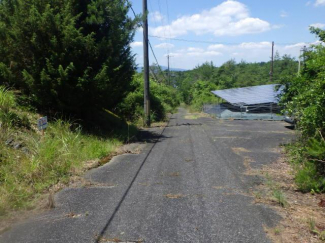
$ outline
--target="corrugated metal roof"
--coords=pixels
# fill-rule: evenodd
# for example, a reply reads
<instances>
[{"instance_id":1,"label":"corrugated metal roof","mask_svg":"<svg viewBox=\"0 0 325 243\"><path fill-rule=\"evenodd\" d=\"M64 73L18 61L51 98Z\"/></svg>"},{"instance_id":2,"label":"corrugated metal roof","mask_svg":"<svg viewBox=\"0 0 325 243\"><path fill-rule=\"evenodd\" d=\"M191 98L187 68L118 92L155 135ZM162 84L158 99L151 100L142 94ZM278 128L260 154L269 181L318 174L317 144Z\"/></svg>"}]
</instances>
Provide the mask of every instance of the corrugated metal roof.
<instances>
[{"instance_id":1,"label":"corrugated metal roof","mask_svg":"<svg viewBox=\"0 0 325 243\"><path fill-rule=\"evenodd\" d=\"M279 100L278 97L282 90L282 86L279 90L275 89L280 85L276 84L269 85L265 85L248 87L240 88L229 89L213 91L211 92L219 97L234 105L252 105L270 103L278 103Z\"/></svg>"}]
</instances>

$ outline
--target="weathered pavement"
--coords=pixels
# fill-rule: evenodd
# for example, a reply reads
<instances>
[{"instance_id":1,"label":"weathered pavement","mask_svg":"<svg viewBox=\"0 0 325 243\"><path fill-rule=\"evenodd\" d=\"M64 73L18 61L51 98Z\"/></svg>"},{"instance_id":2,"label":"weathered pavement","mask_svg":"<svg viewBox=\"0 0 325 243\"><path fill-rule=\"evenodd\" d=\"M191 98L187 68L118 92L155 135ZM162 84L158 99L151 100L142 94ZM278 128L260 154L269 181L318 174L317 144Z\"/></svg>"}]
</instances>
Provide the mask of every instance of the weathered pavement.
<instances>
[{"instance_id":1,"label":"weathered pavement","mask_svg":"<svg viewBox=\"0 0 325 243\"><path fill-rule=\"evenodd\" d=\"M280 218L275 212L263 205L254 204L253 198L247 194L250 188L261 181L260 177L244 175L247 165L245 160L249 159L251 167L259 167L264 164L268 164L278 159L280 155L275 148L292 138L292 132L285 128L285 124L280 122L244 121L219 121L211 118L185 119L185 110L181 109L174 115L156 143L148 143L139 155L130 154L116 157L109 164L89 172L86 177L93 182L92 186L65 189L56 195L56 208L16 226L0 236L0 242L34 243L39 242L119 242L136 242L140 240L147 242L250 242L270 242L264 232L263 226L273 227Z\"/></svg>"}]
</instances>

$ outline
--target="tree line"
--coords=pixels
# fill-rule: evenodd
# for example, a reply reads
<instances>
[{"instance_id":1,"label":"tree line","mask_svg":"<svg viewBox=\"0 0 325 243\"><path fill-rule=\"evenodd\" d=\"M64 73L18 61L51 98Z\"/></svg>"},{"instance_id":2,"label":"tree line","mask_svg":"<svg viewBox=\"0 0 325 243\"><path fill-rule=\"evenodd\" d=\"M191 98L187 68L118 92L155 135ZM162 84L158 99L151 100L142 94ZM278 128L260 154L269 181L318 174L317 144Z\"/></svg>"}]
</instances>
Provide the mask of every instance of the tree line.
<instances>
[{"instance_id":1,"label":"tree line","mask_svg":"<svg viewBox=\"0 0 325 243\"><path fill-rule=\"evenodd\" d=\"M139 76L136 72L135 56L131 49L131 45L136 30L141 24L141 16L129 17L129 13L131 6L128 0L1 0L0 5L0 85L21 91L20 101L24 101L41 112L51 115L60 114L65 116L90 120L104 110L109 110L120 115L127 119L141 118L142 114L140 98L141 84ZM155 94L167 92L173 98L173 88L162 84L161 86L153 86L152 109L156 119L164 119L166 114L176 102L169 103L162 98L169 95L161 96L159 100ZM123 108L136 106L136 109L131 109L127 115ZM132 93L136 93L137 99L131 100ZM130 100L137 103L129 104Z\"/></svg>"},{"instance_id":2,"label":"tree line","mask_svg":"<svg viewBox=\"0 0 325 243\"><path fill-rule=\"evenodd\" d=\"M0 5L0 84L20 90L29 100L31 104L39 109L48 112L52 110L75 115L83 117L97 109L113 109L120 103L130 90L130 84L136 67L130 45L132 41L139 19L131 19L128 15L130 7L127 0L1 0Z\"/></svg>"},{"instance_id":3,"label":"tree line","mask_svg":"<svg viewBox=\"0 0 325 243\"><path fill-rule=\"evenodd\" d=\"M286 77L292 77L297 75L298 67L298 61L287 55L282 56L277 52L274 59L274 72L272 82L270 79L270 68L271 62L266 62L248 63L244 61L237 63L233 58L217 68L211 61L198 66L192 70L184 72L179 72L175 74L174 84L178 89L181 94L183 99L186 104L191 105L196 109L200 109L204 103L214 103L218 101L218 98L211 93L212 90L227 89L274 83L282 83L280 81Z\"/></svg>"}]
</instances>

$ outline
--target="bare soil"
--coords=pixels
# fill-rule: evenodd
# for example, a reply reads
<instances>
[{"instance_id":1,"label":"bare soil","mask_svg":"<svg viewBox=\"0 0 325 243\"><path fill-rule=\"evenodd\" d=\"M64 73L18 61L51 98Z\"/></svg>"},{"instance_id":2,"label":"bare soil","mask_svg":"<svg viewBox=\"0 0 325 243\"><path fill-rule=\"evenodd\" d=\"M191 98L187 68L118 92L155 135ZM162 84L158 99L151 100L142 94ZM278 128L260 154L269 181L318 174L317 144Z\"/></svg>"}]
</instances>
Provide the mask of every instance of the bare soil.
<instances>
[{"instance_id":1,"label":"bare soil","mask_svg":"<svg viewBox=\"0 0 325 243\"><path fill-rule=\"evenodd\" d=\"M265 166L261 169L257 170L250 168L249 163L246 163L247 171L247 175L262 175L266 178L264 183L260 185L251 192L255 197L255 203L268 205L277 211L282 218L281 222L274 228L264 228L270 238L275 242L284 243L308 243L325 242L325 209L321 203L325 198L325 194L319 194L313 195L309 193L302 193L298 191L294 181L294 175L295 173L292 167L283 155L280 159L271 165ZM285 207L281 206L278 200L273 196L274 188L281 191L283 193L286 202Z\"/></svg>"}]
</instances>

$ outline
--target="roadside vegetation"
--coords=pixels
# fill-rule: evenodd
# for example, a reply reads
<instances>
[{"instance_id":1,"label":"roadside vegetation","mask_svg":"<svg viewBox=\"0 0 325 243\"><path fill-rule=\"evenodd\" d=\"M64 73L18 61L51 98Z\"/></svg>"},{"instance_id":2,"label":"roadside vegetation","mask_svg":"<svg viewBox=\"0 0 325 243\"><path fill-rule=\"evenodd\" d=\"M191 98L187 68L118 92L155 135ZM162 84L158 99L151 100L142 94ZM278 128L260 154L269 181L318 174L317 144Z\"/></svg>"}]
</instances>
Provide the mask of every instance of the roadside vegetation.
<instances>
[{"instance_id":1,"label":"roadside vegetation","mask_svg":"<svg viewBox=\"0 0 325 243\"><path fill-rule=\"evenodd\" d=\"M135 57L131 50L134 35L142 16L129 17L130 5L127 0L36 0L32 1L20 0L1 0L0 5L0 200L0 217L11 211L31 207L33 200L59 182L67 183L70 177L83 172L85 162L105 157L114 151L116 147L129 140L136 132L134 124L143 125L143 87L142 74L136 73ZM301 138L295 143L287 147L296 170L296 182L302 192L321 193L325 191L325 46L320 45L310 48L304 55L304 61L301 73L297 78L298 62L291 56L275 54L273 83L281 83L285 85L285 93L282 99L282 104L297 121L297 127L301 132ZM269 74L270 62L249 63L230 60L219 67L207 62L190 71L180 72L171 72L171 79L166 79L166 73L161 73L156 65L151 66L150 88L151 96L151 121L157 122L166 120L168 113L172 113L182 102L198 112L204 104L222 102L210 91L215 90L267 84L270 83ZM38 117L47 115L49 119L49 127L43 137L35 125ZM283 207L286 203L283 194L275 188L273 195ZM316 34L321 41L325 42L325 30L311 28L312 33Z\"/></svg>"},{"instance_id":2,"label":"roadside vegetation","mask_svg":"<svg viewBox=\"0 0 325 243\"><path fill-rule=\"evenodd\" d=\"M31 207L31 202L40 194L45 193L51 186L60 182L67 183L71 176L79 174L83 172L84 162L100 159L112 152L121 144L125 141L126 137L120 133L105 137L101 137L85 133L79 124L60 119L53 120L49 125L44 136L38 131L35 122L39 118L38 114L29 111L25 111L17 104L15 94L12 92L0 86L0 176L0 216L5 215L8 211Z\"/></svg>"},{"instance_id":3,"label":"roadside vegetation","mask_svg":"<svg viewBox=\"0 0 325 243\"><path fill-rule=\"evenodd\" d=\"M322 45L317 45L310 48L304 55L305 60L302 71L299 76L291 79L287 79L284 83L286 87L285 93L282 99L282 102L288 112L297 122L297 127L301 132L301 137L296 143L286 147L291 155L291 160L296 168L296 182L300 189L304 192L320 193L325 191L325 92L325 47ZM317 35L323 43L325 40L325 31L312 27L311 32Z\"/></svg>"},{"instance_id":4,"label":"roadside vegetation","mask_svg":"<svg viewBox=\"0 0 325 243\"><path fill-rule=\"evenodd\" d=\"M156 82L152 78L150 84L151 118L152 122L164 121L167 117L167 113L173 113L180 103L180 99L176 89L173 87L164 83L160 83ZM136 74L133 79L131 83L132 90L118 106L117 108L117 112L130 121L136 121L139 125L143 124L144 113L143 106L143 92L144 94L143 75L141 74Z\"/></svg>"},{"instance_id":5,"label":"roadside vegetation","mask_svg":"<svg viewBox=\"0 0 325 243\"><path fill-rule=\"evenodd\" d=\"M0 2L0 194L0 217L17 210L33 207L33 201L59 183L68 183L71 177L82 174L89 164L98 165L98 161L112 153L121 144L130 140L137 132L136 125L142 125L143 115L143 88L141 74L136 74L135 58L130 46L141 17L129 18L130 4L125 0L88 0L84 1L70 0L65 1L57 0L16 1L4 0ZM151 83L152 93L152 121L162 121L180 104L175 88L152 79ZM48 116L49 125L43 137L37 126L37 120L42 116Z\"/></svg>"}]
</instances>

